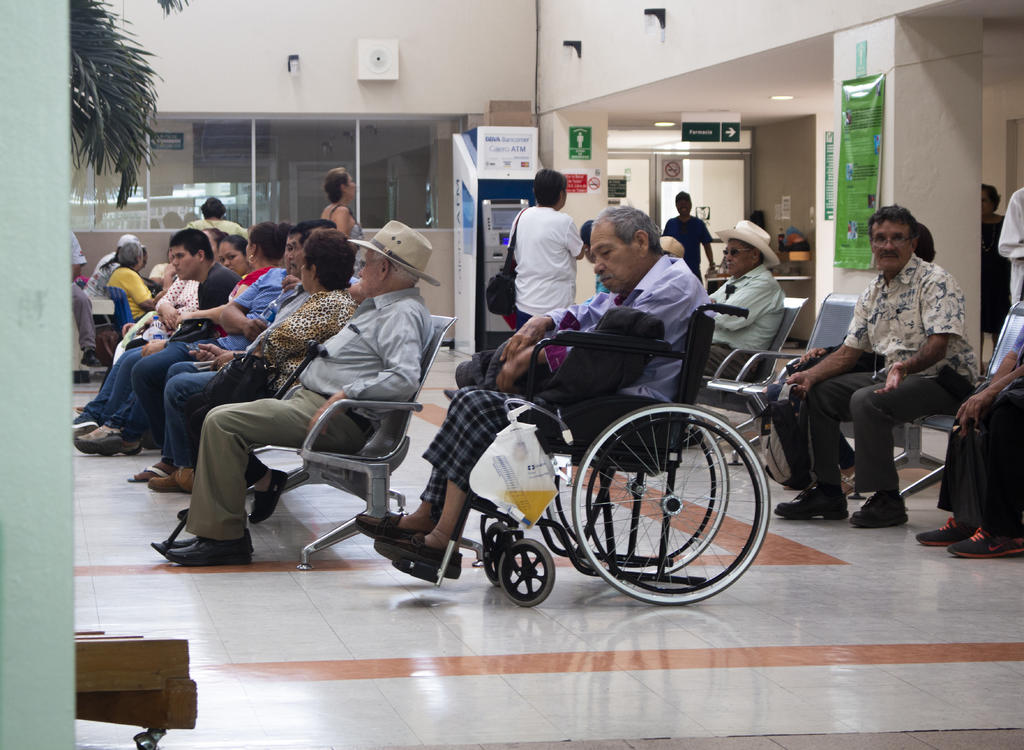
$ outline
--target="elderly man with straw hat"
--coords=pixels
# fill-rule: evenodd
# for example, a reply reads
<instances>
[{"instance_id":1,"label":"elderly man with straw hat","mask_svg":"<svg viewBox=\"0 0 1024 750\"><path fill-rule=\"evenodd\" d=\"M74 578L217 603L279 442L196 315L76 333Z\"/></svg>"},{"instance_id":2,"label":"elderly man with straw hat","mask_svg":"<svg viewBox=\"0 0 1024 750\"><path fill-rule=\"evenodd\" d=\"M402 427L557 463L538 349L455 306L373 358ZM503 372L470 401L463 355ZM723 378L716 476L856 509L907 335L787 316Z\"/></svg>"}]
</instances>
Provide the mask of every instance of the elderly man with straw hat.
<instances>
[{"instance_id":1,"label":"elderly man with straw hat","mask_svg":"<svg viewBox=\"0 0 1024 750\"><path fill-rule=\"evenodd\" d=\"M762 350L769 346L777 330L783 314L785 295L770 270L779 264L779 259L769 245L769 236L766 231L752 222L743 219L734 228L715 232L726 244L724 257L729 279L711 295L712 301L749 309L749 315L745 318L727 315L717 315L710 354L704 371L707 376L715 375L732 350ZM728 361L718 377L733 378L739 373L747 357L735 356Z\"/></svg>"},{"instance_id":2,"label":"elderly man with straw hat","mask_svg":"<svg viewBox=\"0 0 1024 750\"><path fill-rule=\"evenodd\" d=\"M186 543L152 545L170 561L189 566L244 564L251 562L252 547L246 523L245 491L252 478L245 476L251 449L265 444L300 447L310 427L331 403L343 399L394 401L410 399L419 384L421 356L430 339L433 321L416 286L420 279L439 285L425 270L431 255L431 245L423 235L396 221L391 221L369 241L349 240L362 247L356 264L363 263L358 282L349 291L360 304L347 326L325 343L327 356L313 361L300 376L302 388L289 400L266 399L217 407L209 413L203 425L187 527L196 538ZM353 454L364 446L378 426L374 413L354 408L333 417L317 447Z\"/></svg>"}]
</instances>

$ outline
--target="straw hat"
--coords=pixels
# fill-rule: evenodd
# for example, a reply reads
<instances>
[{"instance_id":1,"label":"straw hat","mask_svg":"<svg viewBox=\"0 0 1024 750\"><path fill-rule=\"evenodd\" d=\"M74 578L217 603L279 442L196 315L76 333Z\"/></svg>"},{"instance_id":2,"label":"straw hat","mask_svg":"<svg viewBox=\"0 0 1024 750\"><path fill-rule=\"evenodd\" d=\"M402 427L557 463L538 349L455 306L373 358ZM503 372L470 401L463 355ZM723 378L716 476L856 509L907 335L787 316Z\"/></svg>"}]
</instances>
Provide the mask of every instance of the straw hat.
<instances>
[{"instance_id":1,"label":"straw hat","mask_svg":"<svg viewBox=\"0 0 1024 750\"><path fill-rule=\"evenodd\" d=\"M397 221L390 221L369 240L349 239L350 242L380 253L407 271L435 286L440 286L440 282L429 275L424 270L429 262L432 251L431 243L420 233Z\"/></svg>"},{"instance_id":2,"label":"straw hat","mask_svg":"<svg viewBox=\"0 0 1024 750\"><path fill-rule=\"evenodd\" d=\"M659 240L661 248L664 252L679 258L683 258L685 253L685 249L681 243L674 237L663 235Z\"/></svg>"}]
</instances>

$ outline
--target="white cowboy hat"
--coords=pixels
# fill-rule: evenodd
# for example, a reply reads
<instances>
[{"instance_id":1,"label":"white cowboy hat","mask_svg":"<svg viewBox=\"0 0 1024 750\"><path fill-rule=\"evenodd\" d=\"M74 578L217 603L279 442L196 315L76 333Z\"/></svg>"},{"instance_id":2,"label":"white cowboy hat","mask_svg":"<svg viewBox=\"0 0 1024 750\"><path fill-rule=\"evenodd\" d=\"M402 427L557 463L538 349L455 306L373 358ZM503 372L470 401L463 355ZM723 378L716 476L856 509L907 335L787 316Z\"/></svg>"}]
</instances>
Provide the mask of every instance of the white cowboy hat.
<instances>
[{"instance_id":1,"label":"white cowboy hat","mask_svg":"<svg viewBox=\"0 0 1024 750\"><path fill-rule=\"evenodd\" d=\"M432 246L425 236L398 221L390 221L368 241L351 239L350 242L380 253L405 270L435 286L440 286L440 282L424 272L431 256Z\"/></svg>"},{"instance_id":2,"label":"white cowboy hat","mask_svg":"<svg viewBox=\"0 0 1024 750\"><path fill-rule=\"evenodd\" d=\"M746 243L757 249L763 254L765 266L770 269L779 265L780 261L777 255L769 246L770 236L766 231L751 221L742 220L736 224L735 228L717 231L716 234L724 241L731 239L736 239Z\"/></svg>"}]
</instances>

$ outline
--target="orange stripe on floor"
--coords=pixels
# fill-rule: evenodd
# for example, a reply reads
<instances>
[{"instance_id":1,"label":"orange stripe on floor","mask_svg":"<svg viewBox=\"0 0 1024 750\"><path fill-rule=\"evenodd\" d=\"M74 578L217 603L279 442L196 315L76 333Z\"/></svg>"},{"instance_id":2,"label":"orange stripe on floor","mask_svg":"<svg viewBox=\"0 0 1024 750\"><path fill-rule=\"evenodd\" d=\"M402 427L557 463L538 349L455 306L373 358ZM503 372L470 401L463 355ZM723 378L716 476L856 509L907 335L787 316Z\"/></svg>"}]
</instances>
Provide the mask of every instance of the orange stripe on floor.
<instances>
[{"instance_id":1,"label":"orange stripe on floor","mask_svg":"<svg viewBox=\"0 0 1024 750\"><path fill-rule=\"evenodd\" d=\"M419 412L414 412L415 415L433 425L439 427L441 426L447 414L447 409L437 405L431 404L424 404L423 409Z\"/></svg>"},{"instance_id":2,"label":"orange stripe on floor","mask_svg":"<svg viewBox=\"0 0 1024 750\"><path fill-rule=\"evenodd\" d=\"M234 664L194 668L194 672L208 670L259 679L314 681L506 674L599 672L637 670L777 667L1011 661L1024 661L1024 642L998 643L886 644L836 646L792 646L740 648L512 654L508 655L432 657Z\"/></svg>"}]
</instances>

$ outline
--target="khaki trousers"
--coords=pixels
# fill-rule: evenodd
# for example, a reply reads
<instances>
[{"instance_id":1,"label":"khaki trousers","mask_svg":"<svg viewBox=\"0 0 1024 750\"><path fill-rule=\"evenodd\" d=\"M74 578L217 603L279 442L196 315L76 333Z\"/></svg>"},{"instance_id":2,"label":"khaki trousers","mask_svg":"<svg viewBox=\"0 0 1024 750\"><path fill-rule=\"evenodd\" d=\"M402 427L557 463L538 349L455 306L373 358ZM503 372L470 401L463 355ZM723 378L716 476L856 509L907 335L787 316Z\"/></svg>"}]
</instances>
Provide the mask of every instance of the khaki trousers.
<instances>
[{"instance_id":1,"label":"khaki trousers","mask_svg":"<svg viewBox=\"0 0 1024 750\"><path fill-rule=\"evenodd\" d=\"M255 447L271 444L299 448L307 435L309 421L326 400L325 396L303 388L288 400L264 399L241 404L224 405L211 410L204 421L187 526L187 530L195 535L218 540L230 540L242 537L246 526L245 496L247 487L244 477L250 451ZM341 452L357 452L366 443L366 434L344 414L337 414L332 419L317 443L316 448Z\"/></svg>"}]
</instances>

